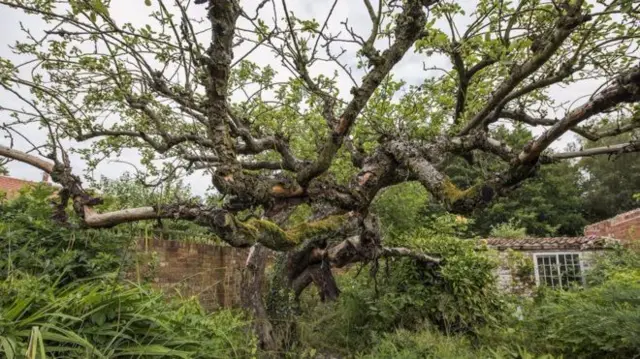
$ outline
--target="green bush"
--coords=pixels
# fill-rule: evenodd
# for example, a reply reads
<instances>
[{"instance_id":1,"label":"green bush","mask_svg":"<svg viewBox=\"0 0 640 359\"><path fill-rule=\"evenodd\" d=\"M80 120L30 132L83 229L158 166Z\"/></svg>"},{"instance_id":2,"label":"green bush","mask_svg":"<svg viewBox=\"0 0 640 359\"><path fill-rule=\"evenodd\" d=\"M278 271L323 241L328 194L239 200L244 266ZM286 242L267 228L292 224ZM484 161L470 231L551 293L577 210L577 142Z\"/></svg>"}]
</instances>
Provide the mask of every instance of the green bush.
<instances>
[{"instance_id":1,"label":"green bush","mask_svg":"<svg viewBox=\"0 0 640 359\"><path fill-rule=\"evenodd\" d=\"M640 269L640 245L636 244L633 244L629 247L624 247L620 245L616 246L612 251L607 251L606 253L598 255L593 258L593 262L586 276L587 282L590 286L601 284L608 280L617 273L628 270Z\"/></svg>"},{"instance_id":2,"label":"green bush","mask_svg":"<svg viewBox=\"0 0 640 359\"><path fill-rule=\"evenodd\" d=\"M425 330L414 332L403 330L399 330L393 333L385 334L369 352L357 357L361 359L380 359L384 358L405 359L477 359L482 358L505 359L509 358L516 359L553 359L553 355L535 355L522 348L512 349L502 346L495 348L490 348L479 346L474 346L469 337L460 335L445 335L435 330Z\"/></svg>"},{"instance_id":3,"label":"green bush","mask_svg":"<svg viewBox=\"0 0 640 359\"><path fill-rule=\"evenodd\" d=\"M518 226L514 221L507 222L501 223L495 226L491 226L490 237L505 238L519 239L527 237L526 228Z\"/></svg>"},{"instance_id":4,"label":"green bush","mask_svg":"<svg viewBox=\"0 0 640 359\"><path fill-rule=\"evenodd\" d=\"M493 270L497 264L497 258L487 251L475 251L475 241L462 240L447 234L446 228L440 234L430 229L422 229L410 235L399 237L392 241L392 245L401 244L445 259L444 265L439 270L407 259L380 261L375 279L364 274L356 275L360 268L352 268L338 279L342 293L338 303L315 305L315 301L307 304L307 314L301 319L302 341L305 345L320 351L334 352L345 355L368 349L379 335L393 332L397 329L420 330L426 326L435 327L445 333L462 333L475 332L479 327L498 324L505 313L505 302L497 288ZM376 269L375 264L369 264L365 270ZM448 219L445 225L454 227Z\"/></svg>"},{"instance_id":5,"label":"green bush","mask_svg":"<svg viewBox=\"0 0 640 359\"><path fill-rule=\"evenodd\" d=\"M255 342L243 317L228 311L221 311L206 316L196 301L166 303L161 294L141 286L120 284L107 277L81 280L62 286L54 286L32 277L11 277L0 284L0 352L6 359L21 358L28 350L32 358L109 358L137 358L154 357L177 358L248 358L254 355Z\"/></svg>"},{"instance_id":6,"label":"green bush","mask_svg":"<svg viewBox=\"0 0 640 359\"><path fill-rule=\"evenodd\" d=\"M540 338L540 345L550 351L567 354L567 356L587 358L630 358L640 356L640 270L627 270L612 275L610 279L601 285L589 288L583 291L545 293L548 297L543 299L543 303L534 307L527 323L531 323L530 330L535 328Z\"/></svg>"},{"instance_id":7,"label":"green bush","mask_svg":"<svg viewBox=\"0 0 640 359\"><path fill-rule=\"evenodd\" d=\"M500 324L478 328L475 335L445 334L428 326L424 329L410 331L406 330L383 333L378 338L376 333L370 343L379 343L371 348L363 348L362 358L550 358L554 357L577 358L632 358L640 356L640 269L621 269L613 273L600 285L568 291L541 289L534 301L520 301L523 306L519 316L504 317Z\"/></svg>"},{"instance_id":8,"label":"green bush","mask_svg":"<svg viewBox=\"0 0 640 359\"><path fill-rule=\"evenodd\" d=\"M412 234L400 238L395 242L399 245L403 245L444 259L444 264L437 270L426 268L410 260L397 261L388 276L381 276L385 286L385 295L402 298L400 312L407 312L406 316L424 318L437 325L445 332L463 332L472 331L477 327L487 324L497 323L504 309L505 303L498 289L494 272L498 264L498 258L491 251L477 251L475 241L460 239L436 228L418 230Z\"/></svg>"},{"instance_id":9,"label":"green bush","mask_svg":"<svg viewBox=\"0 0 640 359\"><path fill-rule=\"evenodd\" d=\"M126 233L120 233L115 230L81 230L70 228L78 224L73 223L66 227L52 221L52 207L50 201L53 189L47 186L36 186L22 191L20 196L12 200L0 200L0 254L0 279L6 278L16 271L39 276L41 280L47 279L63 284L78 279L116 271L129 261L127 250L132 243L132 237Z\"/></svg>"},{"instance_id":10,"label":"green bush","mask_svg":"<svg viewBox=\"0 0 640 359\"><path fill-rule=\"evenodd\" d=\"M492 329L481 333L481 341L487 345L495 346L502 345L520 345L535 353L551 353L571 358L631 358L640 356L640 269L623 269L610 276L604 283L581 290L561 291L542 288L533 302L523 307L521 320L504 323L501 330Z\"/></svg>"}]
</instances>

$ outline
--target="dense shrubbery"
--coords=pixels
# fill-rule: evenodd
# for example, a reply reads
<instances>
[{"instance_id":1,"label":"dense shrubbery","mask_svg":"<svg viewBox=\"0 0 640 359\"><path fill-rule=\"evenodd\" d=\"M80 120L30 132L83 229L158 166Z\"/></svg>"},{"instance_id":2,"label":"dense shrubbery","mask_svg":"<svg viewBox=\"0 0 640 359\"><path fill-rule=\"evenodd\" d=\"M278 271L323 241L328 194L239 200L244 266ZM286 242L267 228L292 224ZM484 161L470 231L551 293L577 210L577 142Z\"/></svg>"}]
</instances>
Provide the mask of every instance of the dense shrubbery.
<instances>
[{"instance_id":1,"label":"dense shrubbery","mask_svg":"<svg viewBox=\"0 0 640 359\"><path fill-rule=\"evenodd\" d=\"M309 346L319 350L335 351L344 354L367 350L384 333L390 333L399 328L410 330L420 330L426 327L436 328L443 333L472 333L486 325L497 325L506 312L506 304L496 287L495 278L492 271L498 263L489 251L475 251L475 242L462 240L452 236L450 232L459 230L460 224L450 219L442 219L437 232L428 228L417 230L413 234L397 237L395 241L446 259L444 266L439 271L407 259L379 263L376 279L363 274L356 276L359 268L353 268L339 279L343 292L338 303L330 304L330 311L323 305L313 308L303 320L303 336Z\"/></svg>"},{"instance_id":2,"label":"dense shrubbery","mask_svg":"<svg viewBox=\"0 0 640 359\"><path fill-rule=\"evenodd\" d=\"M521 319L503 323L501 330L486 330L481 336L483 344L491 346L508 345L513 346L520 345L535 353L551 353L569 358L630 358L640 356L640 269L623 270L605 280L602 284L581 290L561 291L541 290L534 302L523 306Z\"/></svg>"},{"instance_id":3,"label":"dense shrubbery","mask_svg":"<svg viewBox=\"0 0 640 359\"><path fill-rule=\"evenodd\" d=\"M51 221L52 209L49 199L53 192L53 188L46 186L37 186L22 191L20 196L15 199L0 201L0 254L0 280L5 278L15 271L38 276L41 280L54 281L60 284L66 284L73 280L116 271L129 261L128 250L133 238L126 233L120 233L116 230L105 231L87 230L80 230L64 227Z\"/></svg>"},{"instance_id":4,"label":"dense shrubbery","mask_svg":"<svg viewBox=\"0 0 640 359\"><path fill-rule=\"evenodd\" d=\"M477 242L459 239L468 235L468 220L448 215L432 217L414 229L407 223L399 227L385 227L388 246L401 245L445 258L444 266L437 270L408 259L384 261L350 269L337 277L343 293L337 303L319 303L313 293L303 295L304 314L300 319L300 343L288 356L314 358L320 353L365 358L618 358L640 356L640 252L622 248L597 258L588 275L588 288L565 291L539 290L531 301L512 297L498 292L493 271L498 263L494 252L477 248ZM256 357L256 342L249 330L250 320L234 312L222 311L207 316L194 300L166 302L161 294L143 286L122 281L117 274L129 259L126 254L131 235L113 230L74 230L54 225L49 219L52 210L45 200L52 192L43 186L25 192L18 199L0 202L0 250L8 255L0 257L0 353L9 358L21 358L28 352L28 358L90 358L113 357L136 358L148 356L175 358ZM522 232L512 225L502 225L494 230L502 236L521 236Z\"/></svg>"},{"instance_id":5,"label":"dense shrubbery","mask_svg":"<svg viewBox=\"0 0 640 359\"><path fill-rule=\"evenodd\" d=\"M447 262L438 275L407 260L389 262L389 270L383 262L378 269L377 282L363 274L355 277L358 268L353 268L340 278L343 293L338 303L316 306L311 300L310 311L302 320L302 352L317 351L367 358L620 358L640 356L640 253L632 250L620 248L596 259L589 273L587 288L559 291L540 289L532 299L514 297L498 292L491 272L496 262L491 251L474 251L474 241L460 240L452 235L460 229L460 222L447 218L440 218L428 228L396 237L391 241L445 257Z\"/></svg>"},{"instance_id":6,"label":"dense shrubbery","mask_svg":"<svg viewBox=\"0 0 640 359\"><path fill-rule=\"evenodd\" d=\"M51 286L34 277L15 278L11 277L0 283L0 292L4 293L0 300L0 351L7 358L21 358L28 350L36 354L32 358L100 358L122 357L127 358L153 357L196 358L218 358L249 357L255 347L252 336L247 334L247 322L239 316L228 311L221 311L211 315L205 315L197 303L188 301L166 303L161 294L141 286L120 284L107 277L76 281L63 286Z\"/></svg>"},{"instance_id":7,"label":"dense shrubbery","mask_svg":"<svg viewBox=\"0 0 640 359\"><path fill-rule=\"evenodd\" d=\"M229 311L222 311L207 316L197 303L191 300L167 302L162 294L146 287L120 280L124 265L130 258L126 256L133 236L125 230L79 230L60 226L51 221L51 207L47 199L52 193L51 188L40 186L23 191L17 199L0 201L0 312L0 357L7 358L36 358L104 358L120 357L127 358L156 357L179 358L245 358L253 356L256 346L249 329L249 320Z\"/></svg>"},{"instance_id":8,"label":"dense shrubbery","mask_svg":"<svg viewBox=\"0 0 640 359\"><path fill-rule=\"evenodd\" d=\"M399 330L395 332L386 334L377 340L376 345L366 353L358 355L358 359L380 359L384 358L405 359L490 359L555 359L553 355L547 354L541 355L533 354L523 347L502 345L491 347L474 344L471 337L460 335L446 335L436 330L425 329L421 331L415 331Z\"/></svg>"}]
</instances>

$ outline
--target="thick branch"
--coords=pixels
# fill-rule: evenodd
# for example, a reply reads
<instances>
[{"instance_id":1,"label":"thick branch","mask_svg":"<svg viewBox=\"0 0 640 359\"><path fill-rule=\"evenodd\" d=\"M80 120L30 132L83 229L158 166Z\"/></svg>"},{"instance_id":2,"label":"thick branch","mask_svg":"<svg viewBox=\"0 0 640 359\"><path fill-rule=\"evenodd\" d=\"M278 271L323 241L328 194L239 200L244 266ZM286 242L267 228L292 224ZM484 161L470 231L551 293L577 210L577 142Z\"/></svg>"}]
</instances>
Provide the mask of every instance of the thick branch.
<instances>
[{"instance_id":1,"label":"thick branch","mask_svg":"<svg viewBox=\"0 0 640 359\"><path fill-rule=\"evenodd\" d=\"M443 262L440 258L434 257L424 253L401 247L391 247L375 246L371 248L363 244L359 236L349 238L330 248L325 251L317 251L315 254L317 258L328 258L333 267L340 268L350 264L365 261L373 260L377 258L405 257L412 258L425 263L430 263L435 265L439 265Z\"/></svg>"},{"instance_id":2,"label":"thick branch","mask_svg":"<svg viewBox=\"0 0 640 359\"><path fill-rule=\"evenodd\" d=\"M404 11L398 16L395 34L395 42L380 55L379 62L375 64L373 68L364 78L361 87L352 89L353 97L336 123L318 156L317 160L299 172L297 180L303 187L313 178L323 173L329 168L336 153L343 143L344 137L348 134L356 119L378 86L422 34L426 21L426 17L422 7L431 5L436 2L411 0L404 5Z\"/></svg>"},{"instance_id":3,"label":"thick branch","mask_svg":"<svg viewBox=\"0 0 640 359\"><path fill-rule=\"evenodd\" d=\"M15 150L6 146L0 145L0 156L28 164L50 174L52 173L54 168L54 164L37 156L31 155L21 151Z\"/></svg>"},{"instance_id":4,"label":"thick branch","mask_svg":"<svg viewBox=\"0 0 640 359\"><path fill-rule=\"evenodd\" d=\"M640 66L637 66L631 70L618 76L615 81L615 84L608 87L585 104L568 113L565 117L554 125L530 144L519 154L518 158L521 163L525 163L537 159L546 148L563 134L581 122L592 116L614 107L622 103L636 102L640 101Z\"/></svg>"},{"instance_id":5,"label":"thick branch","mask_svg":"<svg viewBox=\"0 0 640 359\"><path fill-rule=\"evenodd\" d=\"M577 27L590 19L590 15L583 15L580 13L582 1L578 1L571 9L568 14L557 19L554 25L554 29L546 39L543 39L544 43L543 48L524 64L514 67L510 76L497 88L481 111L476 114L466 125L460 132L459 135L464 135L469 133L473 129L481 124L487 117L491 113L504 104L509 94L524 80L545 64L556 52L562 44Z\"/></svg>"}]
</instances>

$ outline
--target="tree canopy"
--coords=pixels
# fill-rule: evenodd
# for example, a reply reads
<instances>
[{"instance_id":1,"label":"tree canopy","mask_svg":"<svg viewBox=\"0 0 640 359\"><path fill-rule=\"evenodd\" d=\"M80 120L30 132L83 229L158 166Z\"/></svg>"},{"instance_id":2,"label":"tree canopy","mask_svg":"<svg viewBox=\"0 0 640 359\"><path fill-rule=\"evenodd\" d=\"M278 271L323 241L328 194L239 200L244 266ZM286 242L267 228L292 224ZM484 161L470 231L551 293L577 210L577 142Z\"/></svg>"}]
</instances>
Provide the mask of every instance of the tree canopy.
<instances>
[{"instance_id":1,"label":"tree canopy","mask_svg":"<svg viewBox=\"0 0 640 359\"><path fill-rule=\"evenodd\" d=\"M264 217L278 222L300 204L313 205L315 219L350 212L362 223L371 202L381 189L405 181L417 181L451 212L471 213L536 173L539 166L570 158L638 151L640 145L634 140L615 145L568 152L554 152L549 147L568 131L593 141L631 131L640 125L638 114L640 68L637 63L638 4L628 1L503 2L480 1L470 14L454 1L362 2L370 17L369 33L358 33L344 20L336 27L340 4L336 0L323 19L303 19L288 9L286 1L264 1L254 7L234 0L211 2L205 5L148 1L150 25L124 22L112 13L109 1L4 1L0 3L38 17L47 24L41 34L24 27L23 39L10 47L24 62L2 58L3 98L13 98L1 107L6 118L2 126L12 143L2 147L0 155L28 163L52 174L52 179L64 187L62 201L73 201L75 209L89 227L104 227L132 221L167 217L188 219L210 227L215 233L233 233L233 244L244 246L263 241L276 250L291 248L296 243L272 242L237 218L237 212L259 209ZM115 157L125 149L137 149L149 176L170 177L201 170L210 174L213 187L226 198L221 208L175 203L99 214L91 209L100 200L87 194L70 165L69 152L81 141L92 141L90 148L76 149L91 169L105 158ZM478 153L493 157L505 164L481 182L459 187L445 173L455 157L469 157ZM514 148L493 136L493 125L504 122L544 127L543 133ZM424 60L422 81L412 85L395 75L393 69L407 54ZM598 81L593 94L568 103L554 99L556 88L590 82ZM40 143L30 142L29 124L39 124L47 140ZM278 69L259 61L266 53L281 63ZM440 55L451 63L446 69L430 65ZM323 63L332 63L335 73L313 71ZM349 93L340 92L344 80L352 83ZM21 136L26 146L13 146ZM238 233L251 234L237 242ZM343 54L356 56L353 62Z\"/></svg>"},{"instance_id":2,"label":"tree canopy","mask_svg":"<svg viewBox=\"0 0 640 359\"><path fill-rule=\"evenodd\" d=\"M637 207L638 203L633 197L640 187L640 176L638 172L640 165L640 156L636 152L623 158L607 156L591 157L581 159L579 165L586 175L583 185L585 207L588 211L585 216L591 221L600 221ZM595 146L614 146L625 141L637 139L637 134L628 133L618 137L602 139L596 143L583 142L584 148L591 148Z\"/></svg>"}]
</instances>

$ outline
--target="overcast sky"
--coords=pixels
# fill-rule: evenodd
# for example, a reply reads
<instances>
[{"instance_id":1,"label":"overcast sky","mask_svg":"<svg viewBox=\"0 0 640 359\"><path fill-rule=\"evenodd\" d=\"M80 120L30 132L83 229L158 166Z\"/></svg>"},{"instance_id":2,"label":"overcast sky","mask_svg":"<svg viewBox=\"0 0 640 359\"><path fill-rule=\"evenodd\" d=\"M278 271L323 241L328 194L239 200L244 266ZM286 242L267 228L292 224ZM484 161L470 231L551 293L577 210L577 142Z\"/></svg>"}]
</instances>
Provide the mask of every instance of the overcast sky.
<instances>
[{"instance_id":1,"label":"overcast sky","mask_svg":"<svg viewBox=\"0 0 640 359\"><path fill-rule=\"evenodd\" d=\"M37 18L0 5L0 56L20 62L7 46L24 37L19 26L20 22L35 33L41 32L45 25ZM429 75L423 71L423 61L429 66L451 68L449 60L443 56L433 56L428 58L422 55L409 52L393 70L395 77L405 80L409 84L419 84ZM367 12L361 1L351 0L339 0L328 28L334 32L339 31L341 21L348 19L348 23L357 32L366 37L371 26ZM144 5L144 0L112 0L110 12L119 23L132 22L136 27L153 22L148 18L149 8ZM315 18L322 24L333 1L309 0L288 1L289 10L303 18ZM568 101L593 92L599 84L596 80L589 83L583 83L568 89L556 88L551 92L559 101ZM43 174L32 167L14 161L8 165L11 176L32 180L40 180ZM250 59L261 65L269 64L284 77L291 76L267 49L252 53ZM128 165L114 162L103 162L94 174L114 178L131 169ZM203 194L210 185L210 179L200 174L195 174L186 179L196 194ZM324 73L331 74L336 67L326 63L319 63L311 69L312 74ZM29 137L33 142L40 143L45 139L44 132L36 128L29 128ZM74 172L80 174L87 166L75 155L71 160ZM121 159L136 163L140 156L133 149L123 152ZM343 96L348 95L351 83L346 76L342 76L339 84ZM189 14L193 16L204 16L205 6L192 6ZM247 12L252 13L259 1L241 1ZM458 3L470 13L475 5L475 1L466 0ZM573 136L567 135L555 147L565 147ZM459 28L464 28L470 20L461 17L456 23ZM240 57L251 45L247 45L235 52L236 58ZM7 93L0 92L0 107L8 98ZM351 48L350 52L344 55L345 59L354 58ZM264 18L269 22L270 12L264 10ZM74 147L91 145L89 144L73 144ZM0 143L6 144L7 140L0 137ZM0 116L7 116L7 112L0 112ZM26 145L18 142L18 148ZM0 122L8 120L3 117Z\"/></svg>"}]
</instances>

